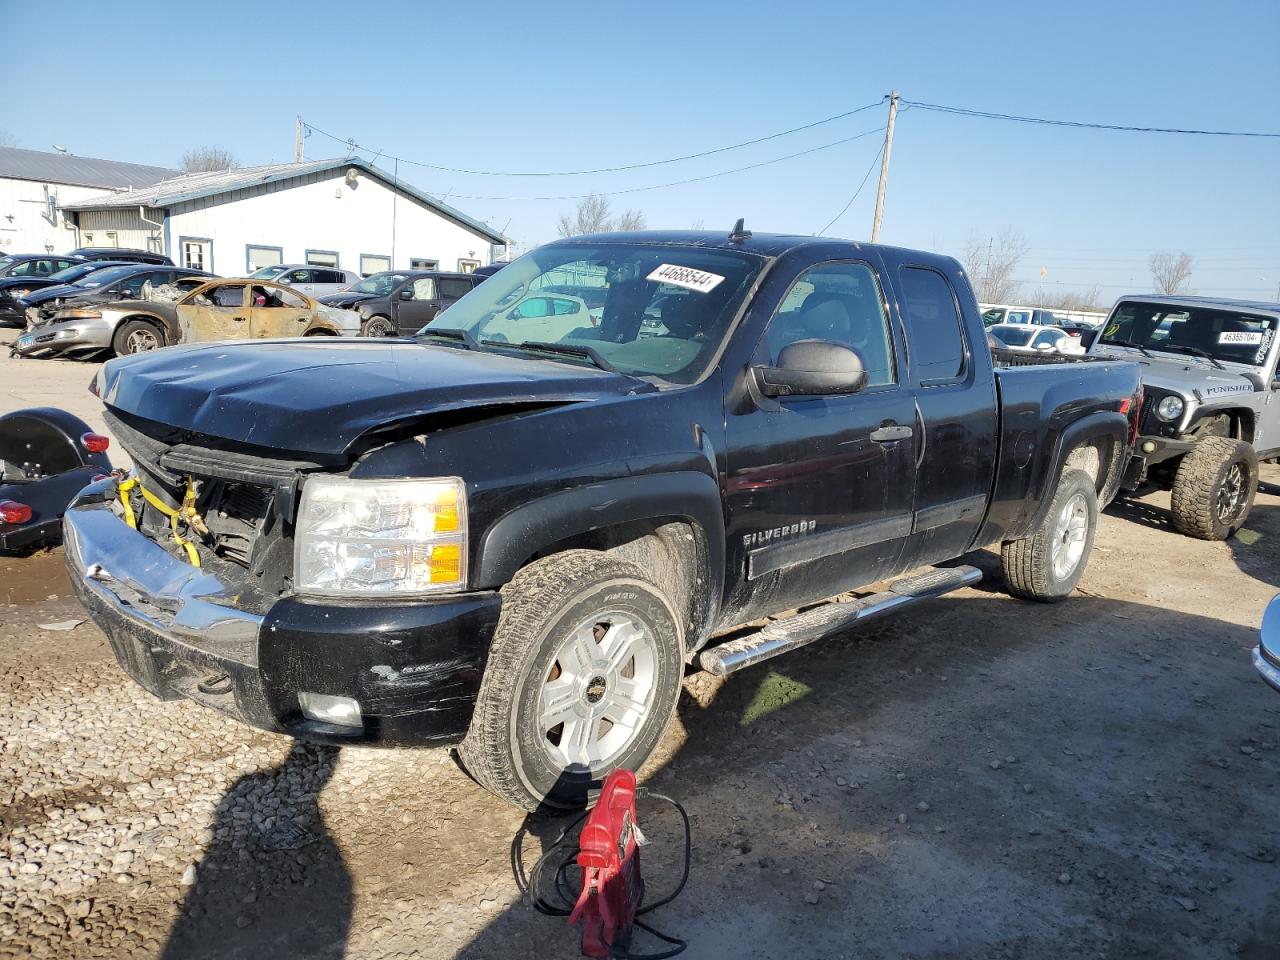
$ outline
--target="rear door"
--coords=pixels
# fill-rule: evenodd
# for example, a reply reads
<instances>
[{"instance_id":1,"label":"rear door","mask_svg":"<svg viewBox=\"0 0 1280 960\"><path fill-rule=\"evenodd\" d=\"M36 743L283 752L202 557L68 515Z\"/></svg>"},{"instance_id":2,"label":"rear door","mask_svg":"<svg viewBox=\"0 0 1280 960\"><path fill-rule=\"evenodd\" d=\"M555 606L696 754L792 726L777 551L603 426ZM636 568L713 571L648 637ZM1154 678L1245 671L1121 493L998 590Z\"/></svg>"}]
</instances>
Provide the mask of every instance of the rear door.
<instances>
[{"instance_id":1,"label":"rear door","mask_svg":"<svg viewBox=\"0 0 1280 960\"><path fill-rule=\"evenodd\" d=\"M908 346L910 387L913 394L918 438L915 469L916 482L911 539L904 553L913 565L930 564L962 555L977 533L992 489L998 420L994 379L989 365L973 352L957 293L948 277L934 266L899 261L893 273L899 294L897 306Z\"/></svg>"}]
</instances>

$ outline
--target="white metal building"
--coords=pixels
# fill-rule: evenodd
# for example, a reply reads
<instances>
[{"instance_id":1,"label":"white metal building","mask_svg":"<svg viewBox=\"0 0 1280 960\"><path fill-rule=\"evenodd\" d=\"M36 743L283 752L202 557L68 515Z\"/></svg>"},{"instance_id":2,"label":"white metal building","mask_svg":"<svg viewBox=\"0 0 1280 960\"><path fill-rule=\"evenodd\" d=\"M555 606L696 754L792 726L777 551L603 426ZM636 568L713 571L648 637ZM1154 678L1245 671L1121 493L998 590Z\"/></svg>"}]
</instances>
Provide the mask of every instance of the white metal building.
<instances>
[{"instance_id":1,"label":"white metal building","mask_svg":"<svg viewBox=\"0 0 1280 960\"><path fill-rule=\"evenodd\" d=\"M177 175L178 170L47 152L0 147L0 253L64 253L79 245L73 221L62 212L66 204L101 195L104 190L124 190L143 188ZM108 236L100 234L102 246L126 246L122 239Z\"/></svg>"},{"instance_id":2,"label":"white metal building","mask_svg":"<svg viewBox=\"0 0 1280 960\"><path fill-rule=\"evenodd\" d=\"M468 271L489 263L504 250L500 232L425 194L358 157L179 175L144 188L83 198L64 205L75 222L78 245L136 247L166 252L177 264L234 277L277 262L339 267L367 274L387 269L426 268Z\"/></svg>"}]
</instances>

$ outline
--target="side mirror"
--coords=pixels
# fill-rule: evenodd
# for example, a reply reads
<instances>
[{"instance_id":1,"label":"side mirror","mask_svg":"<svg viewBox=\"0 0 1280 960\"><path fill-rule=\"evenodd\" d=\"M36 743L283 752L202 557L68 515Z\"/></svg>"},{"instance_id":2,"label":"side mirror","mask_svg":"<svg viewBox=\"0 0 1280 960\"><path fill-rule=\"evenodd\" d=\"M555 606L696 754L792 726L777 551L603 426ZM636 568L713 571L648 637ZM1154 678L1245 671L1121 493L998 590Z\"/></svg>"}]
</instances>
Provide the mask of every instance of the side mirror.
<instances>
[{"instance_id":1,"label":"side mirror","mask_svg":"<svg viewBox=\"0 0 1280 960\"><path fill-rule=\"evenodd\" d=\"M410 301L414 299L412 287L407 287L401 291L399 295L399 299L405 301Z\"/></svg>"},{"instance_id":2,"label":"side mirror","mask_svg":"<svg viewBox=\"0 0 1280 960\"><path fill-rule=\"evenodd\" d=\"M761 393L769 397L792 396L838 395L856 393L866 385L867 376L862 359L856 351L847 346L830 341L813 339L797 341L784 347L779 355L776 366L759 366L754 368Z\"/></svg>"}]
</instances>

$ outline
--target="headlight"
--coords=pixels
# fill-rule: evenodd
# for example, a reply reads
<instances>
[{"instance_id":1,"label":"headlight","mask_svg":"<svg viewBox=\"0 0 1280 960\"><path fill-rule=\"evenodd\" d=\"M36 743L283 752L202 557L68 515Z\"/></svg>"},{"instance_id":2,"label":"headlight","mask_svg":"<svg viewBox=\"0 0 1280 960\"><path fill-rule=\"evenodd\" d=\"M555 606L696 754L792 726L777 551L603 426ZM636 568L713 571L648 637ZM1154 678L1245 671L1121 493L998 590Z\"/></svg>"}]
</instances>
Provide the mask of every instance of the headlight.
<instances>
[{"instance_id":1,"label":"headlight","mask_svg":"<svg viewBox=\"0 0 1280 960\"><path fill-rule=\"evenodd\" d=\"M1174 396L1167 396L1159 402L1156 408L1157 415L1162 419L1168 421L1172 421L1178 419L1182 414L1185 408L1185 403L1180 397Z\"/></svg>"},{"instance_id":2,"label":"headlight","mask_svg":"<svg viewBox=\"0 0 1280 960\"><path fill-rule=\"evenodd\" d=\"M55 318L59 320L70 319L99 319L102 315L100 311L92 308L79 308L75 309L60 310Z\"/></svg>"},{"instance_id":3,"label":"headlight","mask_svg":"<svg viewBox=\"0 0 1280 960\"><path fill-rule=\"evenodd\" d=\"M342 596L407 596L460 589L464 586L467 554L467 518L465 486L459 477L422 480L365 480L314 476L304 484L295 532L295 585L298 592Z\"/></svg>"},{"instance_id":4,"label":"headlight","mask_svg":"<svg viewBox=\"0 0 1280 960\"><path fill-rule=\"evenodd\" d=\"M10 297L17 298L23 297L30 292L31 288L16 288L9 291Z\"/></svg>"}]
</instances>

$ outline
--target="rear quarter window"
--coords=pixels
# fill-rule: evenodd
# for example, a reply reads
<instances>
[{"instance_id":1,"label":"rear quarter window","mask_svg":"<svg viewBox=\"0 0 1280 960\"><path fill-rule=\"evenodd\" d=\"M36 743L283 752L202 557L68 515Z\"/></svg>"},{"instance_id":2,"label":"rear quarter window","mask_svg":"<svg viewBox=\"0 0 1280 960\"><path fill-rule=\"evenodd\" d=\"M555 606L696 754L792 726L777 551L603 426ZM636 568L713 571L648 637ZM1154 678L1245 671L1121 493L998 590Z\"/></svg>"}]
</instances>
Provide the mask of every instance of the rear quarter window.
<instances>
[{"instance_id":1,"label":"rear quarter window","mask_svg":"<svg viewBox=\"0 0 1280 960\"><path fill-rule=\"evenodd\" d=\"M898 272L902 295L901 311L906 329L909 352L909 362L917 381L922 383L954 380L964 373L966 353L961 318L955 296L950 284L939 271L923 267L901 267Z\"/></svg>"}]
</instances>

